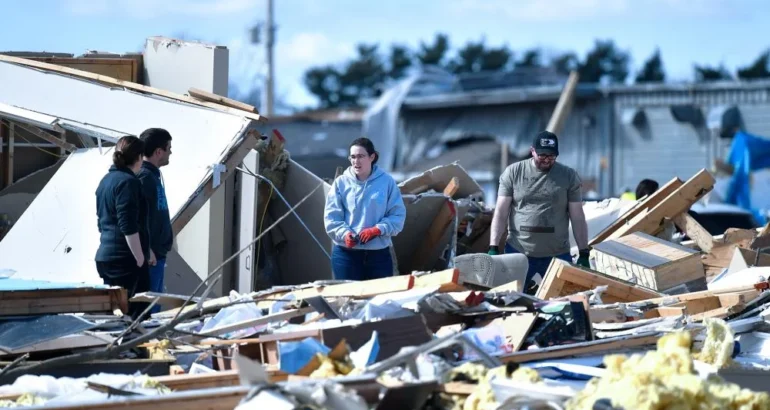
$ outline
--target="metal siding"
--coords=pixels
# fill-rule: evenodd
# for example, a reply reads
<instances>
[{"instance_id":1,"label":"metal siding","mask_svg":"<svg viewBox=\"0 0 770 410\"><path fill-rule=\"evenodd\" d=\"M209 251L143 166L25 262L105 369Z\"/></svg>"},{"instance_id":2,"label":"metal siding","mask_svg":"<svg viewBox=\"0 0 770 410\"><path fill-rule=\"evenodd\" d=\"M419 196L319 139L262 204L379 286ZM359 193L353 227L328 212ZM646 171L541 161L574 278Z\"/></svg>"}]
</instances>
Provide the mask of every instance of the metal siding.
<instances>
[{"instance_id":1,"label":"metal siding","mask_svg":"<svg viewBox=\"0 0 770 410\"><path fill-rule=\"evenodd\" d=\"M670 109L666 108L648 108L644 110L649 126L649 133L641 132L635 126L621 124L622 135L619 144L621 151L616 171L620 172L615 194L619 194L625 187L634 190L639 181L645 178L653 179L662 184L675 177L686 180L703 168L707 166L708 141L702 141L695 129L690 124L677 122L671 114Z\"/></svg>"},{"instance_id":2,"label":"metal siding","mask_svg":"<svg viewBox=\"0 0 770 410\"><path fill-rule=\"evenodd\" d=\"M748 133L763 137L770 138L770 104L757 104L751 105L743 104L738 106L739 110L745 126L745 129Z\"/></svg>"}]
</instances>

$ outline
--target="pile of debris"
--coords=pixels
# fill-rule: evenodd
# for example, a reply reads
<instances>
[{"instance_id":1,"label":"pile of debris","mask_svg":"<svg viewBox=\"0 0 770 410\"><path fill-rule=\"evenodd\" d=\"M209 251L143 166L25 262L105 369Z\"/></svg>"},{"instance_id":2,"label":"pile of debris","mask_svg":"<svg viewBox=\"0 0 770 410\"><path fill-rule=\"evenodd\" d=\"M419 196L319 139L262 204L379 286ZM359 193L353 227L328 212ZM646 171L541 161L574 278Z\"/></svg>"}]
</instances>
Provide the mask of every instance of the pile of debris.
<instances>
[{"instance_id":1,"label":"pile of debris","mask_svg":"<svg viewBox=\"0 0 770 410\"><path fill-rule=\"evenodd\" d=\"M704 170L685 182L674 180L623 214L592 241L592 270L554 259L533 296L522 292L518 279L492 288L478 281L477 272L463 264L439 271L420 272L361 282L325 281L210 299L144 293L132 299L179 306L156 314L140 323L129 324L115 317L59 316L85 322L78 337L101 337L101 345L43 361L13 363L0 376L15 382L0 388L5 406L43 404L48 408L143 408L151 406L182 405L187 409L325 408L332 409L429 409L564 408L569 409L770 408L767 379L770 362L766 347L770 301L765 271L770 259L757 252L769 238L767 227L760 231L731 230L718 237L710 237L685 211L711 189L713 179ZM90 373L55 379L49 369L87 359L92 367L100 363L146 367L123 375ZM51 355L51 347L71 333L8 352L9 359L24 353ZM677 243L667 226L673 223L693 240ZM158 376L158 362L172 375Z\"/></svg>"}]
</instances>

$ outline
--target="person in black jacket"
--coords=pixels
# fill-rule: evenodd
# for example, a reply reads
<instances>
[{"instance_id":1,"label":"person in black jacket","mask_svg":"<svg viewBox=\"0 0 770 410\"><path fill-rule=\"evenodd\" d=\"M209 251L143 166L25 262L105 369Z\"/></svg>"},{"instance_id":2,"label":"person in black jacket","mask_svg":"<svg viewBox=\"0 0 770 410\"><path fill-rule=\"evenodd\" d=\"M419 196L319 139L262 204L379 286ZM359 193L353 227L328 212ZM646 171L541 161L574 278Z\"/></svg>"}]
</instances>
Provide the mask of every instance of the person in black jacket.
<instances>
[{"instance_id":1,"label":"person in black jacket","mask_svg":"<svg viewBox=\"0 0 770 410\"><path fill-rule=\"evenodd\" d=\"M146 130L139 136L144 144L144 159L138 176L142 184L143 193L148 205L148 218L151 241L150 272L150 291L164 293L164 276L166 255L172 248L174 239L170 219L169 210L160 168L168 164L171 153L171 142L172 138L168 131L158 128L151 128ZM160 305L153 307L153 313L159 311Z\"/></svg>"},{"instance_id":2,"label":"person in black jacket","mask_svg":"<svg viewBox=\"0 0 770 410\"><path fill-rule=\"evenodd\" d=\"M129 298L135 294L149 290L149 273L147 261L150 251L150 240L147 223L147 206L142 194L141 183L137 176L142 163L141 158L144 151L144 143L135 136L127 136L119 139L113 153L113 163L108 172L102 179L96 191L96 203L100 244L95 257L97 271L106 284L126 288ZM130 303L128 314L135 318L146 308L146 304Z\"/></svg>"}]
</instances>

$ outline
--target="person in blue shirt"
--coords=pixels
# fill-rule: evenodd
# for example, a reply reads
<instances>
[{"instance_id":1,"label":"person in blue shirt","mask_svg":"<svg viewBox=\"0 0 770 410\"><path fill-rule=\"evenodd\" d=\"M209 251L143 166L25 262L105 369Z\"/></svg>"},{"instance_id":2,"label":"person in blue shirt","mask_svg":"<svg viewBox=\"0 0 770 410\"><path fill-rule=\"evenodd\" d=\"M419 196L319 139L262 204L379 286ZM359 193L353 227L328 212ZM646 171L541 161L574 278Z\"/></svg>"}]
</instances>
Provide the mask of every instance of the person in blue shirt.
<instances>
[{"instance_id":1,"label":"person in blue shirt","mask_svg":"<svg viewBox=\"0 0 770 410\"><path fill-rule=\"evenodd\" d=\"M135 136L127 136L119 139L113 153L113 164L98 185L96 192L96 205L98 229L100 233L100 244L95 257L97 270L106 285L126 288L129 299L136 294L149 290L149 278L148 261L150 253L150 240L148 229L146 201L143 197L141 183L137 176L141 168L144 143ZM145 310L147 303L129 303L129 315L135 318Z\"/></svg>"},{"instance_id":2,"label":"person in blue shirt","mask_svg":"<svg viewBox=\"0 0 770 410\"><path fill-rule=\"evenodd\" d=\"M149 262L150 282L150 291L164 293L164 279L166 260L166 256L173 246L174 239L165 189L160 168L169 164L170 160L172 137L167 130L159 128L150 128L141 133L139 138L145 143L144 158L138 177L142 184L143 193L148 205L148 217L151 242L151 253ZM156 313L160 311L160 305L155 305L150 313Z\"/></svg>"},{"instance_id":3,"label":"person in blue shirt","mask_svg":"<svg viewBox=\"0 0 770 410\"><path fill-rule=\"evenodd\" d=\"M331 257L332 267L335 279L342 280L365 280L393 276L393 261L391 257L392 238L402 232L406 215L406 209L398 186L392 177L376 165L379 155L375 150L373 143L368 138L358 138L351 143L349 149L349 157L351 164L343 174L334 180L326 198L324 217L325 228L334 244Z\"/></svg>"}]
</instances>

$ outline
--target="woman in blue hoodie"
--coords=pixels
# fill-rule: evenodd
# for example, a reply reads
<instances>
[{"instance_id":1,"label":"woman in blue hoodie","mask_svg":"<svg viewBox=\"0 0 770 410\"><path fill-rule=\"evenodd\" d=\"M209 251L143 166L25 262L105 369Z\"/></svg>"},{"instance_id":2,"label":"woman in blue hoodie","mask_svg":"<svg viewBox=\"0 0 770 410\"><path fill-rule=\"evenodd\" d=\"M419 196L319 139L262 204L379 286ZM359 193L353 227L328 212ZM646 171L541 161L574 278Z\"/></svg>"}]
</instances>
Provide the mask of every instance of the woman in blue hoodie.
<instances>
[{"instance_id":1,"label":"woman in blue hoodie","mask_svg":"<svg viewBox=\"0 0 770 410\"><path fill-rule=\"evenodd\" d=\"M406 209L399 188L392 177L376 165L379 156L370 140L366 138L360 138L353 141L349 148L349 158L352 164L343 174L334 180L326 198L324 220L327 233L333 240L332 265L335 279L346 280L366 280L393 276L393 263L390 250L392 243L391 238L402 231L406 214Z\"/></svg>"}]
</instances>

